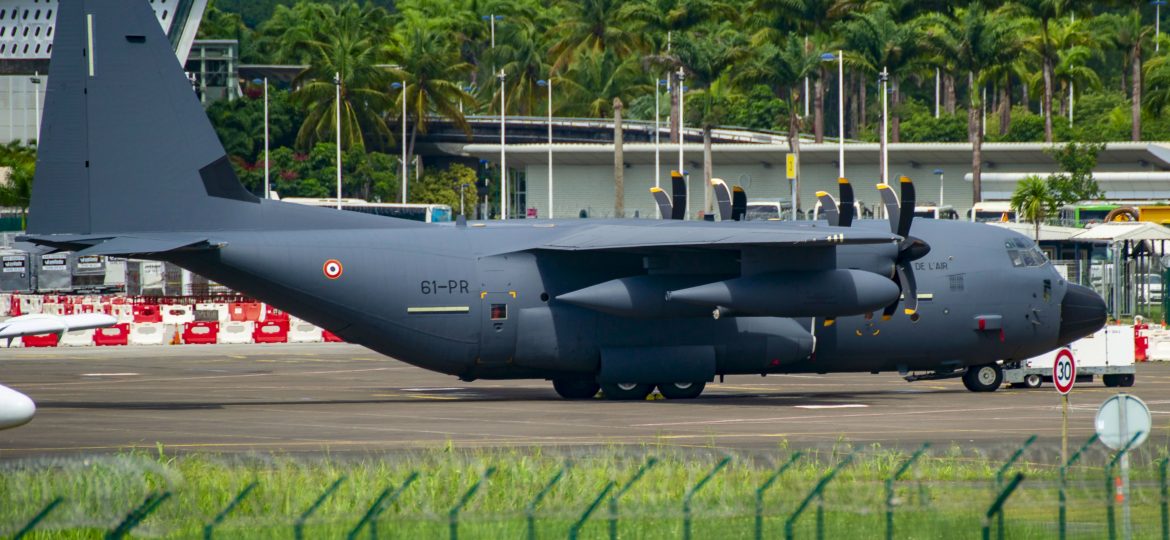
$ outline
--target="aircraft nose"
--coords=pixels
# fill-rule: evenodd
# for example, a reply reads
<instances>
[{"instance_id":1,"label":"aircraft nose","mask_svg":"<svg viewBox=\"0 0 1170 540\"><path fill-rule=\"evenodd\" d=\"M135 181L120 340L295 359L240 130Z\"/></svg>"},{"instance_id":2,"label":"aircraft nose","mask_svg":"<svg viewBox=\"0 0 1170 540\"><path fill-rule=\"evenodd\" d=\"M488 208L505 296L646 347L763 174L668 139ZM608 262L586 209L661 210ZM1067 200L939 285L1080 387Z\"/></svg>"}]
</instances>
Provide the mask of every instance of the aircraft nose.
<instances>
[{"instance_id":1,"label":"aircraft nose","mask_svg":"<svg viewBox=\"0 0 1170 540\"><path fill-rule=\"evenodd\" d=\"M1059 330L1059 344L1066 344L1082 337L1092 334L1104 326L1107 315L1106 305L1102 297L1091 289L1079 285L1069 284L1067 291L1061 303L1061 322Z\"/></svg>"}]
</instances>

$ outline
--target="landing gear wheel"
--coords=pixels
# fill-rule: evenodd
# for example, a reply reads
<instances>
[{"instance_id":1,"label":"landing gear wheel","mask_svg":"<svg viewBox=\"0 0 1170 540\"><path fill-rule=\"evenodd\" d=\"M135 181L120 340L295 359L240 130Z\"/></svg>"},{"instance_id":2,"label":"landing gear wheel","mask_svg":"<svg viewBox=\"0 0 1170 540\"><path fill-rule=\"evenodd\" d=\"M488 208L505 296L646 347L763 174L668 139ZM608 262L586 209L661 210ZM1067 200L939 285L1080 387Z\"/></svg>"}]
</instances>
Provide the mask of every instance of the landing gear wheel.
<instances>
[{"instance_id":1,"label":"landing gear wheel","mask_svg":"<svg viewBox=\"0 0 1170 540\"><path fill-rule=\"evenodd\" d=\"M644 400L652 391L655 385L640 383L617 383L615 384L601 384L600 387L606 399L615 400Z\"/></svg>"},{"instance_id":2,"label":"landing gear wheel","mask_svg":"<svg viewBox=\"0 0 1170 540\"><path fill-rule=\"evenodd\" d=\"M553 381L553 386L556 392L563 398L571 400L580 400L593 398L597 393L599 389L599 385L593 381L578 379L559 379Z\"/></svg>"},{"instance_id":3,"label":"landing gear wheel","mask_svg":"<svg viewBox=\"0 0 1170 540\"><path fill-rule=\"evenodd\" d=\"M1024 379L1024 385L1028 388L1038 388L1042 385L1043 379L1039 374L1028 374Z\"/></svg>"},{"instance_id":4,"label":"landing gear wheel","mask_svg":"<svg viewBox=\"0 0 1170 540\"><path fill-rule=\"evenodd\" d=\"M967 389L973 392L993 392L999 387L1003 379L1002 369L996 364L985 364L987 365L971 366L968 367L962 377L964 385Z\"/></svg>"},{"instance_id":5,"label":"landing gear wheel","mask_svg":"<svg viewBox=\"0 0 1170 540\"><path fill-rule=\"evenodd\" d=\"M698 397L703 391L705 387L705 382L700 381L698 382L683 382L659 383L657 386L662 396L668 399L692 399Z\"/></svg>"}]
</instances>

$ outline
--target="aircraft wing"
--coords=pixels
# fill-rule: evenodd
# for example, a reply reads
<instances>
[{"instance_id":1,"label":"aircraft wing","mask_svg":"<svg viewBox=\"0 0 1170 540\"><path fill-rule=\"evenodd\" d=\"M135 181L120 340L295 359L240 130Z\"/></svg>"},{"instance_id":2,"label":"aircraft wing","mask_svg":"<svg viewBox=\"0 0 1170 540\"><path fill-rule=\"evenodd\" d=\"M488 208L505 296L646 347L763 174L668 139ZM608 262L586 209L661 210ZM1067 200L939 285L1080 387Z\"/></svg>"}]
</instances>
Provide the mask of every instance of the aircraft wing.
<instances>
[{"instance_id":1,"label":"aircraft wing","mask_svg":"<svg viewBox=\"0 0 1170 540\"><path fill-rule=\"evenodd\" d=\"M751 247L827 247L843 245L876 244L890 244L902 240L899 236L887 232L829 227L784 228L773 226L762 227L702 226L698 225L644 226L616 224L604 224L585 228L541 245L538 249L565 251L616 251L679 248L729 250Z\"/></svg>"},{"instance_id":2,"label":"aircraft wing","mask_svg":"<svg viewBox=\"0 0 1170 540\"><path fill-rule=\"evenodd\" d=\"M62 333L74 330L80 330L107 327L117 323L117 318L105 314L85 313L59 316L55 315L37 314L20 316L0 322L0 339L11 339L22 336L55 333Z\"/></svg>"}]
</instances>

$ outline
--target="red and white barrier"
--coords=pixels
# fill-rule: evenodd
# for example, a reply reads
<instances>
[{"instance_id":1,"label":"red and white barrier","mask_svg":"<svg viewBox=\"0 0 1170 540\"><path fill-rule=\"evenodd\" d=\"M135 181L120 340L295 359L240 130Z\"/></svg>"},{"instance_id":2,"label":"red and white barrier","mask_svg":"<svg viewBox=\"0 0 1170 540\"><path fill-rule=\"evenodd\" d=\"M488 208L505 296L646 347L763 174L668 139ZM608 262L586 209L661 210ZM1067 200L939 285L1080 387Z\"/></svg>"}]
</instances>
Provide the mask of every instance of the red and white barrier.
<instances>
[{"instance_id":1,"label":"red and white barrier","mask_svg":"<svg viewBox=\"0 0 1170 540\"><path fill-rule=\"evenodd\" d=\"M258 343L284 343L288 342L289 326L289 321L268 321L270 322L257 323L253 332L253 342Z\"/></svg>"},{"instance_id":2,"label":"red and white barrier","mask_svg":"<svg viewBox=\"0 0 1170 540\"><path fill-rule=\"evenodd\" d=\"M184 344L214 344L218 342L219 328L219 321L192 321L184 324L181 337Z\"/></svg>"},{"instance_id":3,"label":"red and white barrier","mask_svg":"<svg viewBox=\"0 0 1170 540\"><path fill-rule=\"evenodd\" d=\"M66 332L60 337L59 346L66 347L81 347L94 345L94 337L95 333L94 329L88 329L86 330L77 330Z\"/></svg>"},{"instance_id":4,"label":"red and white barrier","mask_svg":"<svg viewBox=\"0 0 1170 540\"><path fill-rule=\"evenodd\" d=\"M323 341L323 330L315 325L299 319L293 319L290 323L288 335L288 343L315 343Z\"/></svg>"},{"instance_id":5,"label":"red and white barrier","mask_svg":"<svg viewBox=\"0 0 1170 540\"><path fill-rule=\"evenodd\" d=\"M169 325L180 325L196 321L195 320L194 308L190 305L176 304L159 306L161 313L162 323Z\"/></svg>"},{"instance_id":6,"label":"red and white barrier","mask_svg":"<svg viewBox=\"0 0 1170 540\"><path fill-rule=\"evenodd\" d=\"M169 342L167 329L165 325L160 322L131 323L129 337L128 341L130 345L162 345Z\"/></svg>"},{"instance_id":7,"label":"red and white barrier","mask_svg":"<svg viewBox=\"0 0 1170 540\"><path fill-rule=\"evenodd\" d=\"M57 334L44 334L46 335L30 336L24 336L19 339L23 347L57 347L59 339Z\"/></svg>"},{"instance_id":8,"label":"red and white barrier","mask_svg":"<svg viewBox=\"0 0 1170 540\"><path fill-rule=\"evenodd\" d=\"M96 329L93 338L93 344L97 346L123 346L129 344L130 323L120 323L110 327Z\"/></svg>"},{"instance_id":9,"label":"red and white barrier","mask_svg":"<svg viewBox=\"0 0 1170 540\"><path fill-rule=\"evenodd\" d=\"M229 321L221 323L218 338L218 343L223 344L246 344L253 343L253 335L255 327L255 323L248 321Z\"/></svg>"}]
</instances>

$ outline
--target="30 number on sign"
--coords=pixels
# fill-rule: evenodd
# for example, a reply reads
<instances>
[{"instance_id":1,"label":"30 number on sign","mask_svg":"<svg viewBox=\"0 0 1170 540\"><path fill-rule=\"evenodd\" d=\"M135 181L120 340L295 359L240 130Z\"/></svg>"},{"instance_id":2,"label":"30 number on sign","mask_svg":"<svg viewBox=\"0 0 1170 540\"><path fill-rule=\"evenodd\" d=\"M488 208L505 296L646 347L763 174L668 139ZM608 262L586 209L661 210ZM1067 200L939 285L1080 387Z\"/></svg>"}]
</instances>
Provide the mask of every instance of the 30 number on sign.
<instances>
[{"instance_id":1,"label":"30 number on sign","mask_svg":"<svg viewBox=\"0 0 1170 540\"><path fill-rule=\"evenodd\" d=\"M1062 394L1068 394L1072 389L1074 385L1076 377L1076 364L1072 352L1066 348L1057 353L1053 369L1053 383L1058 392Z\"/></svg>"}]
</instances>

